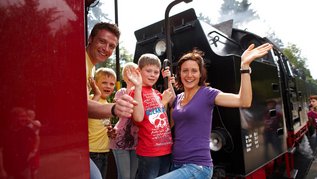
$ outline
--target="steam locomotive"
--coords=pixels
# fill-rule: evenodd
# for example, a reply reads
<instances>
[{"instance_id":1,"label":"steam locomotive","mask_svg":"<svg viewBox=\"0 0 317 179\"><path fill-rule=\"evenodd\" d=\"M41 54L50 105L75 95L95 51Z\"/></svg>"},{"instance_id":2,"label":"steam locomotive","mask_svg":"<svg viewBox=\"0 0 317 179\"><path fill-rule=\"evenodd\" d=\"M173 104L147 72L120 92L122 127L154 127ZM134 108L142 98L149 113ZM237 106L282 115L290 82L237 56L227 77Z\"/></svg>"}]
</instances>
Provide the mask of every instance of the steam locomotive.
<instances>
[{"instance_id":1,"label":"steam locomotive","mask_svg":"<svg viewBox=\"0 0 317 179\"><path fill-rule=\"evenodd\" d=\"M83 2L72 0L28 0L0 1L0 40L2 44L0 50L1 61L0 116L0 178L44 178L48 179L63 178L89 179L87 104L85 70L85 7ZM294 166L293 154L297 144L307 132L308 125L306 116L309 91L304 80L292 72L291 65L279 48L275 47L266 56L253 62L251 66L252 70L253 101L250 109L232 109L217 107L214 113L212 128L210 135L210 147L215 166L214 177L255 178L268 176L267 171L271 169L272 163L283 163L286 178L294 178L298 170ZM169 19L170 41L166 41L165 19L135 31L137 42L135 50L134 62L143 53L156 53L162 61L168 57L174 70L178 59L183 53L196 47L205 52L205 62L208 72L208 82L211 86L226 92L238 93L240 81L240 54L252 43L257 45L270 41L253 33L233 28L230 21L212 26L198 19L193 8L170 17ZM40 121L38 136L30 130L36 129L34 124L22 131L20 122L25 123L31 118ZM108 171L110 178L115 178L115 164L113 160ZM161 91L164 87L164 80L160 79L155 88ZM169 48L173 53L166 53Z\"/></svg>"},{"instance_id":2,"label":"steam locomotive","mask_svg":"<svg viewBox=\"0 0 317 179\"><path fill-rule=\"evenodd\" d=\"M215 107L213 117L212 130L210 136L210 145L211 153L215 167L214 172L214 178L235 177L249 178L256 177L266 177L268 168L273 167L272 163L282 160L286 162L285 177L293 179L297 172L292 163L293 159L293 153L297 145L308 130L307 108L308 90L304 80L292 72L291 64L278 47L274 46L273 50L265 56L251 63L252 73L252 81L253 99L252 106L247 109ZM225 92L239 93L241 53L251 44L260 45L267 42L272 43L269 39L261 37L250 32L233 28L233 21L231 20L215 25L211 25L198 19L193 8L170 17L170 26L166 26L166 19L135 31L135 35L137 40L134 59L135 63L143 53L155 53L162 61L169 56L167 50L166 31L165 27L170 28L170 40L172 52L171 60L171 68L175 71L178 58L195 47L205 52L204 59L208 75L207 80L209 85ZM161 78L155 87L160 90L164 90L164 82Z\"/></svg>"}]
</instances>

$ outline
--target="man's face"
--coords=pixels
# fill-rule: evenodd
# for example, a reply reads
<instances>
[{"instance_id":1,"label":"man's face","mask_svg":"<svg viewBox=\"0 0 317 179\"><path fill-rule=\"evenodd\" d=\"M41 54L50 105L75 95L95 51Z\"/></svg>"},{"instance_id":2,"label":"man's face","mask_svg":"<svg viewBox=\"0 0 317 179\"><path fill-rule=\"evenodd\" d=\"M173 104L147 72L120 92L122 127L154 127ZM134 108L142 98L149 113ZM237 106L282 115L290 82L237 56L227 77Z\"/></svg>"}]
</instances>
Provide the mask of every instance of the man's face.
<instances>
[{"instance_id":1,"label":"man's face","mask_svg":"<svg viewBox=\"0 0 317 179\"><path fill-rule=\"evenodd\" d=\"M114 34L109 31L105 30L99 30L95 37L91 37L89 38L89 42L87 50L87 52L91 60L94 65L98 63L104 62L106 60L111 56L116 47L118 43L118 39Z\"/></svg>"}]
</instances>

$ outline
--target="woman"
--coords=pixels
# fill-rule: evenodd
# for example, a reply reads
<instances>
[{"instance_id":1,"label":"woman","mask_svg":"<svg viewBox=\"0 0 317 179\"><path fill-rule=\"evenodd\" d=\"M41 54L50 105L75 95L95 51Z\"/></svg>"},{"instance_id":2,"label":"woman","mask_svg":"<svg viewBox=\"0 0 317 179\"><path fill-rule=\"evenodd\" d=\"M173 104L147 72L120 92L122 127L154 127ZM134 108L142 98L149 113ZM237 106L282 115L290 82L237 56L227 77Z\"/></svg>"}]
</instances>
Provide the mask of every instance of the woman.
<instances>
[{"instance_id":1,"label":"woman","mask_svg":"<svg viewBox=\"0 0 317 179\"><path fill-rule=\"evenodd\" d=\"M211 118L214 106L217 105L225 107L250 107L252 99L252 90L250 76L251 71L250 66L251 62L260 57L264 56L272 48L271 44L266 43L256 48L253 44L249 46L247 50L243 54L241 58L241 79L240 90L238 94L226 93L211 87L207 87L205 83L206 77L206 70L203 63L203 52L195 50L186 54L181 57L178 63L178 67L176 85L177 89L185 91L177 95L172 107L173 109L172 116L175 128L175 135L173 149L173 163L171 172L158 178L161 179L178 179L191 178L200 179L211 178L213 173L213 167L209 146L209 139L211 128L212 118Z\"/></svg>"}]
</instances>

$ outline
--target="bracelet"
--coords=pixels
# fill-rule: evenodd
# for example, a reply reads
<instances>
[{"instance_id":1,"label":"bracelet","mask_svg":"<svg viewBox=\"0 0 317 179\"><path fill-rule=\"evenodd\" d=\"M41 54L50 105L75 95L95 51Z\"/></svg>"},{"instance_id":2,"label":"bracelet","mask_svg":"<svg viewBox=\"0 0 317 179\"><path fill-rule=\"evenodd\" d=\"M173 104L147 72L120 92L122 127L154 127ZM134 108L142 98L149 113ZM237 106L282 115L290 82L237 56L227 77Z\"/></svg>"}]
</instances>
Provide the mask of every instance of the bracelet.
<instances>
[{"instance_id":1,"label":"bracelet","mask_svg":"<svg viewBox=\"0 0 317 179\"><path fill-rule=\"evenodd\" d=\"M115 108L116 104L114 104L111 109L111 112L112 116L117 117L115 113Z\"/></svg>"},{"instance_id":2,"label":"bracelet","mask_svg":"<svg viewBox=\"0 0 317 179\"><path fill-rule=\"evenodd\" d=\"M251 68L250 67L247 69L242 69L241 67L240 72L241 74L246 73L251 74L252 72Z\"/></svg>"}]
</instances>

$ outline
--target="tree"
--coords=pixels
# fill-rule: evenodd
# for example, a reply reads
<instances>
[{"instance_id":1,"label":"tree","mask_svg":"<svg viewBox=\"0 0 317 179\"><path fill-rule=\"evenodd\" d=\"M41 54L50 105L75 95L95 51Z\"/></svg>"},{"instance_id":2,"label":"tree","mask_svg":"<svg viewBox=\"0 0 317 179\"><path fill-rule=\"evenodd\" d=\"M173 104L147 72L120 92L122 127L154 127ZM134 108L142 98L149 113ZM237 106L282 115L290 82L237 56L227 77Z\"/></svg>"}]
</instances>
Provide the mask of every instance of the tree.
<instances>
[{"instance_id":1,"label":"tree","mask_svg":"<svg viewBox=\"0 0 317 179\"><path fill-rule=\"evenodd\" d=\"M100 8L102 7L104 3L103 3L98 0L89 6L88 16L87 14L88 28L87 28L90 33L92 29L95 24L99 22L110 22L111 20L112 19L108 18L108 14L103 12L104 11Z\"/></svg>"},{"instance_id":2,"label":"tree","mask_svg":"<svg viewBox=\"0 0 317 179\"><path fill-rule=\"evenodd\" d=\"M128 62L132 62L133 61L133 57L131 53L130 55L129 52L124 47L120 47L120 68L121 66L120 72L120 76L121 74L123 65ZM115 71L116 70L116 66L115 59L116 61L115 55L114 55L109 58L109 59L102 63L96 65L96 69L102 67L106 67L111 68ZM122 76L119 78L122 79Z\"/></svg>"},{"instance_id":3,"label":"tree","mask_svg":"<svg viewBox=\"0 0 317 179\"><path fill-rule=\"evenodd\" d=\"M112 22L115 20L110 19L108 14L104 13L103 9L102 11L102 7L105 4L98 0L95 0L89 7L89 11L87 16L88 26L88 32L90 32L95 24L99 22ZM121 68L126 62L130 62L133 60L133 56L123 47L120 47L119 51L120 55L119 60L120 58L120 66ZM115 55L114 55L109 58L109 59L102 63L96 65L96 68L105 67L112 68L115 72L116 70L116 59ZM122 68L120 70L120 76L121 74ZM117 79L122 79L122 77L121 77Z\"/></svg>"},{"instance_id":4,"label":"tree","mask_svg":"<svg viewBox=\"0 0 317 179\"><path fill-rule=\"evenodd\" d=\"M254 10L250 9L250 7L251 3L248 3L248 0L237 1L235 0L224 0L220 11L221 17L220 15L219 22L221 22L226 21L232 19L234 20L234 22L233 26L236 27L242 26L247 23L253 20L259 19L259 17Z\"/></svg>"},{"instance_id":5,"label":"tree","mask_svg":"<svg viewBox=\"0 0 317 179\"><path fill-rule=\"evenodd\" d=\"M288 44L288 45L283 51L284 54L289 60L293 66L293 67L298 74L306 76L306 78L308 78L312 79L312 77L310 71L307 67L306 62L307 59L301 55L301 49L300 49L294 44Z\"/></svg>"},{"instance_id":6,"label":"tree","mask_svg":"<svg viewBox=\"0 0 317 179\"><path fill-rule=\"evenodd\" d=\"M210 25L212 25L211 20L208 16L205 16L201 13L198 14L200 15L196 18L199 20L201 20L206 23Z\"/></svg>"},{"instance_id":7,"label":"tree","mask_svg":"<svg viewBox=\"0 0 317 179\"><path fill-rule=\"evenodd\" d=\"M310 71L307 67L306 61L307 59L301 55L301 49L300 49L294 44L288 44L288 45L285 49L284 47L283 53L289 60L292 65L294 72L297 75L304 77L306 82L308 82L310 85L310 90L312 94L316 94L317 92L317 80L314 80L311 75Z\"/></svg>"}]
</instances>

